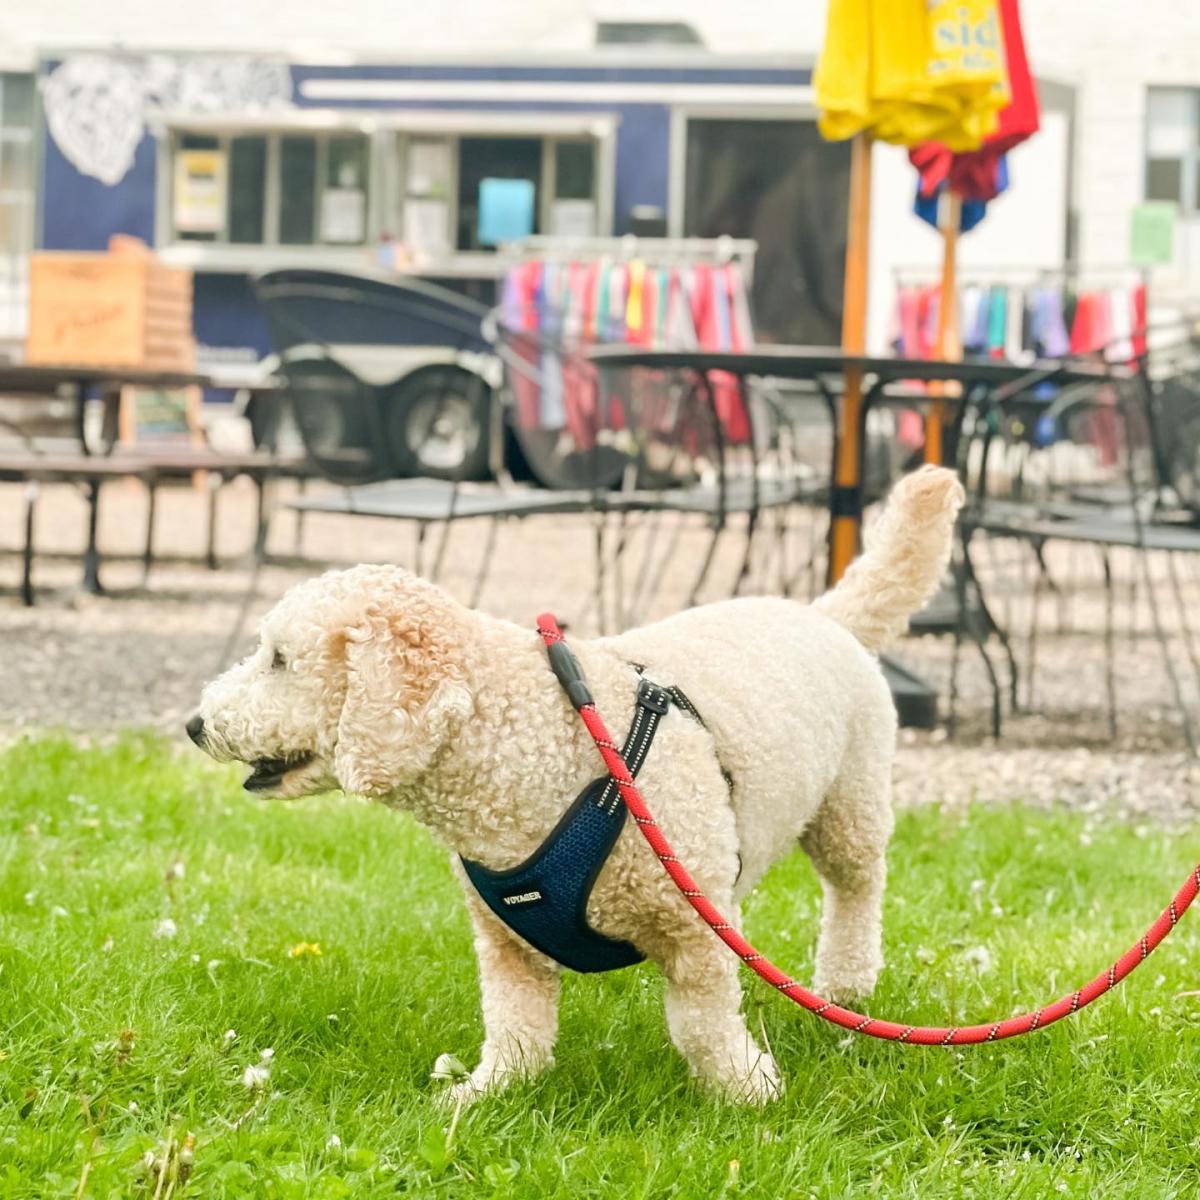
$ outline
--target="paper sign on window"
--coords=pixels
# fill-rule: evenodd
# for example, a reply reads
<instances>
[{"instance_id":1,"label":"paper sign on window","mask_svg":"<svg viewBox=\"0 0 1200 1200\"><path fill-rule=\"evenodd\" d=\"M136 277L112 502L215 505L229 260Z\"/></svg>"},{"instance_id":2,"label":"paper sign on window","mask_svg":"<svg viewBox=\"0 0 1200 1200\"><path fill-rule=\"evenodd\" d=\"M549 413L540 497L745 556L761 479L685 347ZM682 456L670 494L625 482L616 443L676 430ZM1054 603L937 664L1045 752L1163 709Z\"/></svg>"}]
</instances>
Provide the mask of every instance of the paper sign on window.
<instances>
[{"instance_id":1,"label":"paper sign on window","mask_svg":"<svg viewBox=\"0 0 1200 1200\"><path fill-rule=\"evenodd\" d=\"M1131 214L1130 243L1130 256L1133 263L1139 266L1170 265L1174 260L1174 248L1177 213L1177 205L1167 202L1146 202L1134 207Z\"/></svg>"},{"instance_id":2,"label":"paper sign on window","mask_svg":"<svg viewBox=\"0 0 1200 1200\"><path fill-rule=\"evenodd\" d=\"M323 190L321 205L321 222L322 240L328 243L359 244L365 239L366 195L359 188L346 188L338 187Z\"/></svg>"},{"instance_id":3,"label":"paper sign on window","mask_svg":"<svg viewBox=\"0 0 1200 1200\"><path fill-rule=\"evenodd\" d=\"M551 234L555 236L568 237L592 237L596 232L596 206L592 200L567 199L554 201L551 211Z\"/></svg>"},{"instance_id":4,"label":"paper sign on window","mask_svg":"<svg viewBox=\"0 0 1200 1200\"><path fill-rule=\"evenodd\" d=\"M404 243L408 252L419 260L441 257L450 251L450 227L448 207L446 201L409 198L404 206Z\"/></svg>"},{"instance_id":5,"label":"paper sign on window","mask_svg":"<svg viewBox=\"0 0 1200 1200\"><path fill-rule=\"evenodd\" d=\"M219 234L224 228L227 191L227 159L222 150L177 150L174 166L173 216L175 230L180 233L202 233Z\"/></svg>"},{"instance_id":6,"label":"paper sign on window","mask_svg":"<svg viewBox=\"0 0 1200 1200\"><path fill-rule=\"evenodd\" d=\"M531 236L534 229L535 186L532 181L521 179L485 178L479 184L478 229L478 243L484 246L493 246Z\"/></svg>"}]
</instances>

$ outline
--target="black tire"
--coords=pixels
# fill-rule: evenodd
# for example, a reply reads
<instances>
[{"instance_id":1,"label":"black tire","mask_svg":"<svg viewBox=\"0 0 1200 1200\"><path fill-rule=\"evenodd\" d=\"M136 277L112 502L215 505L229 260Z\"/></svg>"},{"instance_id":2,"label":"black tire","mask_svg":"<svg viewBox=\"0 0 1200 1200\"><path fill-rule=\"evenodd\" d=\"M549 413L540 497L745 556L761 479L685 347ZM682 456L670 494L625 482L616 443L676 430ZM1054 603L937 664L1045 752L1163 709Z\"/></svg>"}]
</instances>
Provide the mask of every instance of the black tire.
<instances>
[{"instance_id":1,"label":"black tire","mask_svg":"<svg viewBox=\"0 0 1200 1200\"><path fill-rule=\"evenodd\" d=\"M1158 411L1156 432L1159 444L1159 453L1168 476L1168 482L1173 486L1181 503L1194 514L1200 513L1200 375L1190 370L1164 382L1157 397Z\"/></svg>"},{"instance_id":2,"label":"black tire","mask_svg":"<svg viewBox=\"0 0 1200 1200\"><path fill-rule=\"evenodd\" d=\"M489 433L493 400L491 389L477 376L459 367L434 365L420 369L382 390L383 418L391 455L401 475L465 481L486 479L489 474Z\"/></svg>"},{"instance_id":3,"label":"black tire","mask_svg":"<svg viewBox=\"0 0 1200 1200\"><path fill-rule=\"evenodd\" d=\"M311 463L328 479L347 486L370 483L391 477L396 473L380 431L379 399L377 391L333 358L312 358L288 362L283 371L287 384L285 395Z\"/></svg>"}]
</instances>

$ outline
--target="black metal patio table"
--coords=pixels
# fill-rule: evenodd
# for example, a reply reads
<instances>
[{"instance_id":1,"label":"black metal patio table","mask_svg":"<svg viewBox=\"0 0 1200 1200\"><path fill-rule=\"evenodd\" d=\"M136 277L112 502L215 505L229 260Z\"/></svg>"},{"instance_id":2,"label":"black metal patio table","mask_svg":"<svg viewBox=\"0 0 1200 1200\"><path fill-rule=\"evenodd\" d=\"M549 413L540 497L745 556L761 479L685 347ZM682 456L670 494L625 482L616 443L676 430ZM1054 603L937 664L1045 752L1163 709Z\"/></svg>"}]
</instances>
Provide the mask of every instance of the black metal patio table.
<instances>
[{"instance_id":1,"label":"black metal patio table","mask_svg":"<svg viewBox=\"0 0 1200 1200\"><path fill-rule=\"evenodd\" d=\"M80 450L85 454L94 453L97 448L88 443L84 419L89 391L97 390L106 403L102 451L110 450L116 439L116 403L122 388L127 386L157 389L172 389L190 387L210 388L217 385L207 374L134 367L105 367L62 364L0 364L0 395L43 396L49 398L70 398L75 405L74 424Z\"/></svg>"},{"instance_id":2,"label":"black metal patio table","mask_svg":"<svg viewBox=\"0 0 1200 1200\"><path fill-rule=\"evenodd\" d=\"M833 425L836 458L838 440L845 433L838 418L839 384L847 369L862 371L865 385L862 421L877 403L893 399L915 408L935 398L904 383L958 383L965 399L978 406L1000 404L1042 386L1065 387L1101 384L1125 377L1112 367L1069 359L1040 360L1024 363L986 358L970 358L956 362L854 355L829 347L766 345L743 351L660 350L626 346L596 346L587 355L599 370L647 369L688 371L705 380L713 371L734 375L742 385L749 378L770 378L815 384L828 407ZM860 427L855 433L859 466L856 483L830 487L830 517L861 521L863 505L863 431ZM958 405L959 421L967 405Z\"/></svg>"},{"instance_id":3,"label":"black metal patio table","mask_svg":"<svg viewBox=\"0 0 1200 1200\"><path fill-rule=\"evenodd\" d=\"M971 358L955 362L855 355L830 347L766 345L743 351L664 350L627 346L597 346L588 350L588 358L600 372L640 369L686 372L699 381L713 405L712 372L722 372L734 376L740 387L756 377L814 384L829 410L833 432L833 461L836 467L842 437L853 436L857 466L852 480L839 482L832 471L829 491L830 537L837 521L850 521L859 529L864 506L864 450L866 417L877 404L895 402L917 408L936 398L912 384L951 383L961 387L962 402L956 405L950 448L955 447L967 407L987 410L1047 386L1059 389L1098 385L1122 380L1129 372L1102 364L1065 359L1023 363L986 358ZM903 724L931 727L936 722L936 692L894 663L884 663ZM839 409L840 383L848 370L862 372L865 393L857 429L845 430ZM719 464L718 491L724 496L725 474L723 461ZM757 512L753 499L750 512L751 528ZM751 474L751 490L757 492L756 474Z\"/></svg>"}]
</instances>

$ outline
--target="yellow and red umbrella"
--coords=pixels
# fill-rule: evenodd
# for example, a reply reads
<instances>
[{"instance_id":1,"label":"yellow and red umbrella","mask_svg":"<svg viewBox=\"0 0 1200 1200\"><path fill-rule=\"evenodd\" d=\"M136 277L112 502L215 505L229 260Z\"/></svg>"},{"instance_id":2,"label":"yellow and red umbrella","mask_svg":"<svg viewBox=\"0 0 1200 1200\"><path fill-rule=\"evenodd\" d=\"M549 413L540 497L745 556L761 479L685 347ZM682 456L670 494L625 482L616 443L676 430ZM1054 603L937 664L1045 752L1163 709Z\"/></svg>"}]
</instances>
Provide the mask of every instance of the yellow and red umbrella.
<instances>
[{"instance_id":1,"label":"yellow and red umbrella","mask_svg":"<svg viewBox=\"0 0 1200 1200\"><path fill-rule=\"evenodd\" d=\"M849 355L865 353L870 194L870 145L876 139L912 147L935 141L953 152L977 151L1000 128L1000 114L1011 102L1000 12L995 0L830 0L825 42L814 80L821 132L829 140L853 139L844 298L842 346ZM838 452L833 483L835 500L830 543L830 581L837 581L857 551L861 520L857 500L861 486L862 371L847 369L838 425Z\"/></svg>"},{"instance_id":2,"label":"yellow and red umbrella","mask_svg":"<svg viewBox=\"0 0 1200 1200\"><path fill-rule=\"evenodd\" d=\"M910 149L909 158L920 174L919 192L944 238L936 349L937 357L944 360L961 358L961 338L958 326L956 263L958 236L979 221L987 204L1006 185L1007 173L1001 164L1007 152L1040 128L1038 97L1025 52L1017 0L997 0L1007 75L1008 103L999 111L997 124L978 149L958 150L946 143L934 141ZM943 408L939 400L934 402L926 420L925 461L938 463L942 461ZM969 222L964 220L963 202L970 202L974 211Z\"/></svg>"}]
</instances>

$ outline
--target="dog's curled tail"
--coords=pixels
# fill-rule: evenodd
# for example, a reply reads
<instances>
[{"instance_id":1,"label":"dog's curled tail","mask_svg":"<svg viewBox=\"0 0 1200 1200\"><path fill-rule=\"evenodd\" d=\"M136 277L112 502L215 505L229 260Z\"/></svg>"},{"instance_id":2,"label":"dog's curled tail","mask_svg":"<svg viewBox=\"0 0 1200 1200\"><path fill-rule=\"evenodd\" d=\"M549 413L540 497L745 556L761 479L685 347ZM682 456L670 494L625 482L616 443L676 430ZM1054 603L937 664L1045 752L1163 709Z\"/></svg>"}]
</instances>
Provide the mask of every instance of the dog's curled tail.
<instances>
[{"instance_id":1,"label":"dog's curled tail","mask_svg":"<svg viewBox=\"0 0 1200 1200\"><path fill-rule=\"evenodd\" d=\"M965 492L954 471L927 465L897 482L883 510L865 534L865 552L854 561L836 587L819 598L814 606L852 632L867 649L877 650L904 633L909 617L923 607L941 583L949 559L956 516L965 499Z\"/></svg>"}]
</instances>

